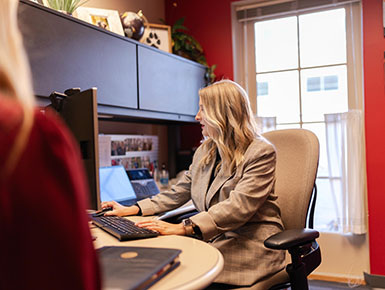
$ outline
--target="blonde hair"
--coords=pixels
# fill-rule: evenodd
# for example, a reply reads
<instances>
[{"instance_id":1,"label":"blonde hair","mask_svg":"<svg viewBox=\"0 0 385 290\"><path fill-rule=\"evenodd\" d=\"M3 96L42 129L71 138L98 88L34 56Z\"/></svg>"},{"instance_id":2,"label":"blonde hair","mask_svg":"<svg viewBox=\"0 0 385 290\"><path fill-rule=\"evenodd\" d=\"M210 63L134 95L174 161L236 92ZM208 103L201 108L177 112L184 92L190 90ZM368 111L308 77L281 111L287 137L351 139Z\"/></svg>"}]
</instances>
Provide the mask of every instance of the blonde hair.
<instances>
[{"instance_id":1,"label":"blonde hair","mask_svg":"<svg viewBox=\"0 0 385 290\"><path fill-rule=\"evenodd\" d=\"M243 161L244 154L252 141L258 136L257 128L250 105L248 96L244 89L238 84L229 80L222 80L200 90L199 95L205 114L205 119L211 130L210 136L203 144L207 149L208 153L203 158L201 162L206 165L214 158L217 149L221 157L221 162L216 170L219 170L219 166L223 167L225 172L229 174Z\"/></svg>"},{"instance_id":2,"label":"blonde hair","mask_svg":"<svg viewBox=\"0 0 385 290\"><path fill-rule=\"evenodd\" d=\"M0 0L0 43L1 51L0 58L0 93L1 97L6 97L17 100L20 103L24 113L22 117L21 126L17 137L6 162L3 168L6 173L10 173L16 164L24 148L32 126L33 120L33 110L35 103L33 95L30 72L26 55L22 41L22 37L17 24L17 14L18 0Z\"/></svg>"}]
</instances>

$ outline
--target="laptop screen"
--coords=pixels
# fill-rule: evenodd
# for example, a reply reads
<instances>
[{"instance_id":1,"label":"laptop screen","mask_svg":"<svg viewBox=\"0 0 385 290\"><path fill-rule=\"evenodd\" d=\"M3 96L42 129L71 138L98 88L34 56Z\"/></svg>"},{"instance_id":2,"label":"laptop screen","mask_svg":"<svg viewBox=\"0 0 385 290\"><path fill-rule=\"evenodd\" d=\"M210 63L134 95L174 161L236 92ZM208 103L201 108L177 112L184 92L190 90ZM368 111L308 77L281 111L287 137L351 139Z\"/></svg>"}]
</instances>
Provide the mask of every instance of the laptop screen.
<instances>
[{"instance_id":1,"label":"laptop screen","mask_svg":"<svg viewBox=\"0 0 385 290\"><path fill-rule=\"evenodd\" d=\"M118 202L137 198L136 197L135 192L125 170L123 166L111 166L109 167L100 167L99 171L100 177L100 198L101 202L114 200Z\"/></svg>"},{"instance_id":2,"label":"laptop screen","mask_svg":"<svg viewBox=\"0 0 385 290\"><path fill-rule=\"evenodd\" d=\"M133 169L127 170L127 173L132 185L134 189L138 200L144 199L150 197L159 193L159 189L147 168L142 168L138 169Z\"/></svg>"},{"instance_id":3,"label":"laptop screen","mask_svg":"<svg viewBox=\"0 0 385 290\"><path fill-rule=\"evenodd\" d=\"M146 168L143 168L139 169L131 169L127 171L128 176L131 181L137 180L152 179L152 177L148 169Z\"/></svg>"}]
</instances>

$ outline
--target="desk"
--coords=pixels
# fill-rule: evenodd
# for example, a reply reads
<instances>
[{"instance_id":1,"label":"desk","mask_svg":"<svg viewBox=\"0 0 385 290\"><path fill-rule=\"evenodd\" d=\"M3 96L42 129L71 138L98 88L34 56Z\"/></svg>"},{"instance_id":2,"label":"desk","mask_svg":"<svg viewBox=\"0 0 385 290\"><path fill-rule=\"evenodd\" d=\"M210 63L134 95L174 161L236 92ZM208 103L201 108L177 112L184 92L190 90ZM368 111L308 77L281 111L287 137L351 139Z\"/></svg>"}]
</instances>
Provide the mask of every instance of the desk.
<instances>
[{"instance_id":1,"label":"desk","mask_svg":"<svg viewBox=\"0 0 385 290\"><path fill-rule=\"evenodd\" d=\"M188 290L202 289L209 285L219 274L222 270L223 266L223 258L221 254L217 249L202 241L188 237L172 235L170 236L159 236L155 238L144 239L121 242L109 234L98 228L92 225L91 233L96 239L94 243L96 249L105 246L128 246L151 247L178 248L182 250L180 257L181 264L175 269L153 285L150 290L164 290L169 289ZM130 219L136 221L146 217L130 217Z\"/></svg>"}]
</instances>

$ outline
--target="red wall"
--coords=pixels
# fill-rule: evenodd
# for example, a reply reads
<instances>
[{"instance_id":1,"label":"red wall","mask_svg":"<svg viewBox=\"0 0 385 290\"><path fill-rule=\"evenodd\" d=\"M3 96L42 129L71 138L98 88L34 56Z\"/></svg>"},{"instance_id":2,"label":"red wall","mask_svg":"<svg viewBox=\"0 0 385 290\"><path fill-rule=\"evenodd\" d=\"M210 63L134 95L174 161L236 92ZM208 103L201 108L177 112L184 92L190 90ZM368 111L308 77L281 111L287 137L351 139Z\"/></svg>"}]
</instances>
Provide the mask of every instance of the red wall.
<instances>
[{"instance_id":1,"label":"red wall","mask_svg":"<svg viewBox=\"0 0 385 290\"><path fill-rule=\"evenodd\" d=\"M384 59L385 43L382 20L382 0L363 0L363 28L365 107L366 137L369 221L370 259L371 274L385 275L385 168L385 120ZM185 16L185 25L189 28L190 34L200 42L206 54L209 65L217 64L216 73L218 77L233 78L231 27L231 17L230 6L231 0L196 0L192 1L182 0L165 0L166 5L166 19L168 24L172 24L181 17Z\"/></svg>"},{"instance_id":2,"label":"red wall","mask_svg":"<svg viewBox=\"0 0 385 290\"><path fill-rule=\"evenodd\" d=\"M206 58L209 65L218 64L215 73L218 79L224 78L233 79L232 49L231 30L231 23L230 0L195 0L191 1L185 0L165 0L166 14L166 22L171 25L180 18L185 17L184 25L189 29L188 33L198 40L204 49Z\"/></svg>"},{"instance_id":3,"label":"red wall","mask_svg":"<svg viewBox=\"0 0 385 290\"><path fill-rule=\"evenodd\" d=\"M382 1L378 0L363 0L363 24L364 80L366 145L367 171L368 191L369 225L370 265L372 274L385 275L385 197L385 133L384 135L385 121L384 60L385 43L383 26L382 5Z\"/></svg>"}]
</instances>

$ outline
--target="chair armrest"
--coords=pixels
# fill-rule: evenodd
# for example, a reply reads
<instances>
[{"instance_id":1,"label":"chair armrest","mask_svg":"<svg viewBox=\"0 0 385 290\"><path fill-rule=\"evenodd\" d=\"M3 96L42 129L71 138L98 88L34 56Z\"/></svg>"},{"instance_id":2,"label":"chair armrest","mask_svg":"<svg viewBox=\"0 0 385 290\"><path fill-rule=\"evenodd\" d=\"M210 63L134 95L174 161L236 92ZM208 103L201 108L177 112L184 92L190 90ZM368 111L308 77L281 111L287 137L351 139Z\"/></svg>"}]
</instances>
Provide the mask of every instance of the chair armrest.
<instances>
[{"instance_id":1,"label":"chair armrest","mask_svg":"<svg viewBox=\"0 0 385 290\"><path fill-rule=\"evenodd\" d=\"M276 234L270 237L264 241L264 244L267 248L283 250L287 250L291 248L301 246L309 243L319 237L319 232L315 230L311 229L290 229Z\"/></svg>"}]
</instances>

